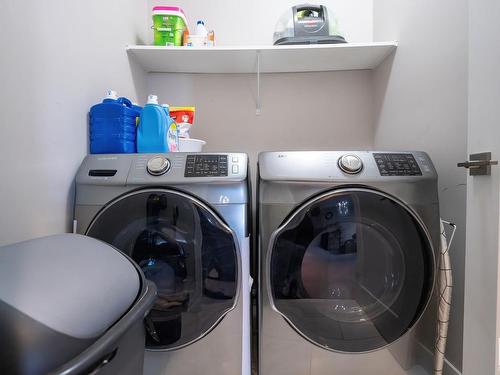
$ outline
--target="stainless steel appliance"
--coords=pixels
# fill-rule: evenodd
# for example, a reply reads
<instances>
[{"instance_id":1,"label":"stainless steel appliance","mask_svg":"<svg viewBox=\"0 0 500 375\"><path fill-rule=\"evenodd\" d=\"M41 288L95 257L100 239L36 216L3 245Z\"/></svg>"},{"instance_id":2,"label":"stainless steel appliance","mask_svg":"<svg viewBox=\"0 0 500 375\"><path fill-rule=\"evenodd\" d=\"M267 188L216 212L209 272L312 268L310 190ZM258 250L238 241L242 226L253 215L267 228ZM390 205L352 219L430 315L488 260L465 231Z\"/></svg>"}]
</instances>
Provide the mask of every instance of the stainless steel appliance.
<instances>
[{"instance_id":1,"label":"stainless steel appliance","mask_svg":"<svg viewBox=\"0 0 500 375\"><path fill-rule=\"evenodd\" d=\"M241 153L173 153L169 154L140 154L90 155L83 161L76 178L75 218L78 232L110 243L134 259L149 280L154 281L158 290L157 300L147 319L149 331L146 344L144 373L148 375L158 374L195 375L248 374L250 370L249 241L249 188L246 155Z\"/></svg>"},{"instance_id":2,"label":"stainless steel appliance","mask_svg":"<svg viewBox=\"0 0 500 375\"><path fill-rule=\"evenodd\" d=\"M259 155L258 209L260 273L259 278L259 357L260 375L291 375L404 374L414 366L415 333L419 327L433 293L440 235L437 176L430 158L423 152L322 151L318 152L266 152Z\"/></svg>"}]
</instances>

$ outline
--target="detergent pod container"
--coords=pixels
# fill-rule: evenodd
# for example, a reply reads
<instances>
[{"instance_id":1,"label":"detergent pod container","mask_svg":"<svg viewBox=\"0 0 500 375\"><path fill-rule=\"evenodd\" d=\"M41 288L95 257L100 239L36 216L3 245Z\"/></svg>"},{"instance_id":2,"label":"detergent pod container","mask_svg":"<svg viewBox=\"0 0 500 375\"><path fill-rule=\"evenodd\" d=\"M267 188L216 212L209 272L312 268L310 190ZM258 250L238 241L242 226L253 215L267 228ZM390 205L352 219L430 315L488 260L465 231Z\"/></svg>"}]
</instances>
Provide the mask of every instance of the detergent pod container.
<instances>
[{"instance_id":1,"label":"detergent pod container","mask_svg":"<svg viewBox=\"0 0 500 375\"><path fill-rule=\"evenodd\" d=\"M172 6L155 6L153 9L153 23L154 45L159 46L182 46L183 42L183 35L185 30L187 30L187 21L183 11L180 7Z\"/></svg>"},{"instance_id":2,"label":"detergent pod container","mask_svg":"<svg viewBox=\"0 0 500 375\"><path fill-rule=\"evenodd\" d=\"M178 151L178 140L177 127L175 123L169 115L168 106L160 106L156 95L149 95L147 103L143 109L140 119L137 134L137 151L140 153L161 153Z\"/></svg>"},{"instance_id":3,"label":"detergent pod container","mask_svg":"<svg viewBox=\"0 0 500 375\"><path fill-rule=\"evenodd\" d=\"M302 4L293 7L281 16L276 25L273 40L273 45L289 45L312 44L328 44L347 43L339 30L338 23L332 12L329 13L326 6L322 5Z\"/></svg>"},{"instance_id":4,"label":"detergent pod container","mask_svg":"<svg viewBox=\"0 0 500 375\"><path fill-rule=\"evenodd\" d=\"M132 105L130 100L124 97L118 98L116 92L112 90L108 90L106 96L101 103L92 106L89 112L89 127L90 149L90 154L121 153L132 153L136 152L136 130L137 120L141 112L141 107Z\"/></svg>"}]
</instances>

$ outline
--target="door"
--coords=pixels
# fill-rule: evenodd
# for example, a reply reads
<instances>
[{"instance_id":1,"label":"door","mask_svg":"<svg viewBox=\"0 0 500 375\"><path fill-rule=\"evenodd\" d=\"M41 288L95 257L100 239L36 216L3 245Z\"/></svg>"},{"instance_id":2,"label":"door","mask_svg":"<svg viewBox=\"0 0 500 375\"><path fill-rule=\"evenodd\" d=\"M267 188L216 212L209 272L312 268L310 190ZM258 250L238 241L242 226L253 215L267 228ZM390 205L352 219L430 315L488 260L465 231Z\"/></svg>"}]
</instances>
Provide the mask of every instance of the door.
<instances>
[{"instance_id":1,"label":"door","mask_svg":"<svg viewBox=\"0 0 500 375\"><path fill-rule=\"evenodd\" d=\"M154 281L158 290L158 296L149 316L156 334L149 334L146 343L147 347L155 349L174 349L190 344L207 334L236 304L238 292L239 260L236 237L232 231L215 212L199 200L177 191L162 189L148 189L136 191L120 197L106 206L99 212L90 225L86 234L104 241L123 251L139 264L148 279Z\"/></svg>"},{"instance_id":2,"label":"door","mask_svg":"<svg viewBox=\"0 0 500 375\"><path fill-rule=\"evenodd\" d=\"M371 351L385 346L400 338L419 320L429 301L432 291L435 272L435 259L431 240L427 231L417 216L401 202L384 193L364 188L347 188L332 191L314 198L300 206L272 235L266 261L268 293L272 308L276 311L302 336L316 345L328 350L355 353Z\"/></svg>"},{"instance_id":3,"label":"door","mask_svg":"<svg viewBox=\"0 0 500 375\"><path fill-rule=\"evenodd\" d=\"M467 219L465 273L465 285L463 371L464 375L482 374L486 375L499 374L499 340L500 336L499 323L499 240L499 167L494 165L491 169L491 176L469 176L467 183ZM469 101L468 154L491 151L493 160L499 160L500 154L500 2L496 0L469 0Z\"/></svg>"}]
</instances>

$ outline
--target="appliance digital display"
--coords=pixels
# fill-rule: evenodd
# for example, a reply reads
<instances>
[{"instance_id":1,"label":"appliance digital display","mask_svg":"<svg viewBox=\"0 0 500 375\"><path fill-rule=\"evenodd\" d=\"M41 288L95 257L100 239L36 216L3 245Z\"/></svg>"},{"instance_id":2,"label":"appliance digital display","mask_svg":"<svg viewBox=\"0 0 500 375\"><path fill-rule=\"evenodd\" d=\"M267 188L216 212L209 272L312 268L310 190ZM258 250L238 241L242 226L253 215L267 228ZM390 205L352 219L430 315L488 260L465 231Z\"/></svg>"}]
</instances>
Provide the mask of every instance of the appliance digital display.
<instances>
[{"instance_id":1,"label":"appliance digital display","mask_svg":"<svg viewBox=\"0 0 500 375\"><path fill-rule=\"evenodd\" d=\"M188 155L186 160L186 164L184 176L187 177L213 177L228 176L228 155Z\"/></svg>"},{"instance_id":2,"label":"appliance digital display","mask_svg":"<svg viewBox=\"0 0 500 375\"><path fill-rule=\"evenodd\" d=\"M381 176L421 176L422 174L417 162L412 154L402 153L374 153L374 157Z\"/></svg>"}]
</instances>

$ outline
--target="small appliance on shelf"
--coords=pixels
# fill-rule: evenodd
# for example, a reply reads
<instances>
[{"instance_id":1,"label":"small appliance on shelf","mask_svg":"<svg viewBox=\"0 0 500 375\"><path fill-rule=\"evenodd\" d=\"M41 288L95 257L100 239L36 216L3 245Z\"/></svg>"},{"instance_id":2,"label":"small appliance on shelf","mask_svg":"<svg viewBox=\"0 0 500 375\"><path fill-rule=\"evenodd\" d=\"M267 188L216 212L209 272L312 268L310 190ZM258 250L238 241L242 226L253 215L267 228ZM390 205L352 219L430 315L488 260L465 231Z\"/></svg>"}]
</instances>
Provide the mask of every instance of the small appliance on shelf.
<instances>
[{"instance_id":1,"label":"small appliance on shelf","mask_svg":"<svg viewBox=\"0 0 500 375\"><path fill-rule=\"evenodd\" d=\"M346 43L345 38L341 35L336 18L331 14L329 15L327 8L323 5L302 4L293 7L280 17L276 26L273 38L273 45L280 45L315 44L327 44Z\"/></svg>"}]
</instances>

